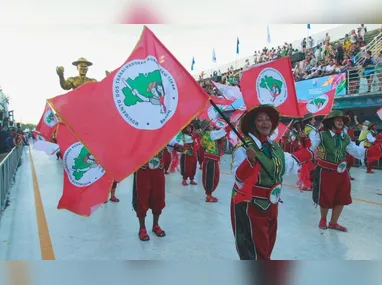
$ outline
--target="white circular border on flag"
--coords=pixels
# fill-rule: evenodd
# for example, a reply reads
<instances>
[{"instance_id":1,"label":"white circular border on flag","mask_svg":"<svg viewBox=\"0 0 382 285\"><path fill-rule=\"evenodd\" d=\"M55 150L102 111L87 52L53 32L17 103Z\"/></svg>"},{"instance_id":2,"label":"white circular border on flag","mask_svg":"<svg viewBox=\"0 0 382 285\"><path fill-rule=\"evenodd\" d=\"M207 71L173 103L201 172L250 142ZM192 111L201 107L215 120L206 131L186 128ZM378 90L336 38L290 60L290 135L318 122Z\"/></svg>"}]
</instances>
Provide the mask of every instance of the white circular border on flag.
<instances>
[{"instance_id":1,"label":"white circular border on flag","mask_svg":"<svg viewBox=\"0 0 382 285\"><path fill-rule=\"evenodd\" d=\"M57 124L57 120L53 112L50 109L48 110L44 113L44 123L50 127L51 127L51 128ZM49 123L48 122L47 118L52 115L53 120Z\"/></svg>"},{"instance_id":2,"label":"white circular border on flag","mask_svg":"<svg viewBox=\"0 0 382 285\"><path fill-rule=\"evenodd\" d=\"M326 107L329 102L329 99L327 95L325 94L322 95L317 97L311 100L306 104L306 108L308 112L313 113L313 114L318 112L322 110ZM313 102L318 99L324 99L325 101L322 105L318 106L313 103Z\"/></svg>"},{"instance_id":3,"label":"white circular border on flag","mask_svg":"<svg viewBox=\"0 0 382 285\"><path fill-rule=\"evenodd\" d=\"M162 128L172 117L175 113L177 108L179 97L178 88L175 80L171 73L159 64L165 60L161 57L160 63L154 56L148 56L146 59L134 60L125 63L116 74L113 81L113 96L116 107L122 118L131 126L137 129L144 130L156 130ZM128 84L127 79L132 81L140 76L147 80L143 88L147 88L147 93L151 92L152 97L147 97L139 93L138 90L134 89ZM126 97L124 91L129 93L129 97L134 96L141 101L129 106L125 104ZM161 82L149 81L150 72L160 71Z\"/></svg>"},{"instance_id":4,"label":"white circular border on flag","mask_svg":"<svg viewBox=\"0 0 382 285\"><path fill-rule=\"evenodd\" d=\"M264 68L257 77L256 82L256 88L258 99L261 104L268 104L272 105L276 107L284 103L287 99L288 95L288 91L287 87L286 82L282 74L277 70L273 68ZM262 79L266 79L266 77L271 77L282 82L281 90L275 89L274 90L274 86L268 86L268 88L264 88L260 86Z\"/></svg>"},{"instance_id":5,"label":"white circular border on flag","mask_svg":"<svg viewBox=\"0 0 382 285\"><path fill-rule=\"evenodd\" d=\"M63 161L64 169L67 175L69 180L74 186L79 187L86 187L91 185L96 182L103 177L106 173L102 167L96 163L95 163L95 158L89 153L89 157L85 157L82 159L91 159L94 163L90 163L88 166L84 160L85 167L81 169L81 168L76 169L75 167L76 159L81 159L79 156L84 145L80 141L71 145L65 152L63 157ZM78 175L81 172L84 172L80 177L78 176L76 178L76 171Z\"/></svg>"}]
</instances>

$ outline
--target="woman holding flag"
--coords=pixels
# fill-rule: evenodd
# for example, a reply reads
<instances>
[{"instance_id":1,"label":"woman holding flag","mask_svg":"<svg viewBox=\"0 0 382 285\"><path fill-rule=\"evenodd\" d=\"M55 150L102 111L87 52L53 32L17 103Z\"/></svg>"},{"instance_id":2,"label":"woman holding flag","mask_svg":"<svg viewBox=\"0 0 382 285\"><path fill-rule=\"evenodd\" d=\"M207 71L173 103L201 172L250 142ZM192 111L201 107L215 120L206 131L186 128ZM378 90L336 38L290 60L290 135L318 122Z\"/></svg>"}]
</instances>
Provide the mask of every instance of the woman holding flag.
<instances>
[{"instance_id":1,"label":"woman holding flag","mask_svg":"<svg viewBox=\"0 0 382 285\"><path fill-rule=\"evenodd\" d=\"M241 260L270 260L277 234L278 208L282 187L283 176L290 172L298 173L302 163L312 160L313 154L308 148L290 154L283 151L280 145L270 139L271 134L279 126L280 116L276 108L270 105L260 105L247 111L242 117L238 126L239 130L244 136L244 143L238 144L233 153L233 172L235 179L231 203L231 220L236 243L237 251ZM307 172L301 169L300 174ZM305 175L308 180L310 175Z\"/></svg>"}]
</instances>

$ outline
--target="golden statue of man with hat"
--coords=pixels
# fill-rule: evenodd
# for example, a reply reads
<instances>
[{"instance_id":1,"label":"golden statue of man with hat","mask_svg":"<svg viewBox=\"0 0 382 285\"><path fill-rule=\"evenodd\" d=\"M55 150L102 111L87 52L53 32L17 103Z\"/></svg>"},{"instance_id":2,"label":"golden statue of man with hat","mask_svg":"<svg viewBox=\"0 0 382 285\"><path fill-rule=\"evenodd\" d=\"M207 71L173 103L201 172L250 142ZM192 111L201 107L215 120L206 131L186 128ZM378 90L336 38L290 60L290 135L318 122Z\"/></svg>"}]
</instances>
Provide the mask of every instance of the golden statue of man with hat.
<instances>
[{"instance_id":1,"label":"golden statue of man with hat","mask_svg":"<svg viewBox=\"0 0 382 285\"><path fill-rule=\"evenodd\" d=\"M77 67L77 68L79 75L74 77L70 77L67 79L65 79L64 74L64 67L60 66L56 68L56 71L59 77L60 82L60 86L65 90L68 90L75 89L80 86L86 83L91 82L97 82L97 80L92 78L86 77L86 75L88 71L88 67L92 65L92 62L91 62L86 59L82 57L72 63L72 64Z\"/></svg>"}]
</instances>

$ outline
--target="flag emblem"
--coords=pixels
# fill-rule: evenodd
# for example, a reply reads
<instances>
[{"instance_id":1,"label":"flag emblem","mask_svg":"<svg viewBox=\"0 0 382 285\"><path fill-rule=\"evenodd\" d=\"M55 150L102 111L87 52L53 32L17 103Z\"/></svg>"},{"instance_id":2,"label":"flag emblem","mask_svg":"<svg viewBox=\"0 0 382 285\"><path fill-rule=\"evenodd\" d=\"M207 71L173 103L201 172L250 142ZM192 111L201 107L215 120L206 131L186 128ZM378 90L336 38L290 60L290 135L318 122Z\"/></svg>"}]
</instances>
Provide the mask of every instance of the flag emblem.
<instances>
[{"instance_id":1,"label":"flag emblem","mask_svg":"<svg viewBox=\"0 0 382 285\"><path fill-rule=\"evenodd\" d=\"M220 118L220 114L217 112L213 106L210 106L207 112L208 114L208 116L211 121L215 121L216 120L219 118ZM220 110L224 109L222 107L218 105L218 106Z\"/></svg>"},{"instance_id":2,"label":"flag emblem","mask_svg":"<svg viewBox=\"0 0 382 285\"><path fill-rule=\"evenodd\" d=\"M65 151L63 159L63 164L69 180L72 184L78 187L85 187L89 186L99 180L106 173L102 167L98 164L95 159L90 153L84 146L81 142L78 142L73 144Z\"/></svg>"},{"instance_id":3,"label":"flag emblem","mask_svg":"<svg viewBox=\"0 0 382 285\"><path fill-rule=\"evenodd\" d=\"M261 104L270 104L276 107L284 103L288 96L288 92L286 82L284 78L280 72L273 68L264 68L260 73L257 78L256 85L258 99Z\"/></svg>"},{"instance_id":4,"label":"flag emblem","mask_svg":"<svg viewBox=\"0 0 382 285\"><path fill-rule=\"evenodd\" d=\"M311 100L309 102L306 106L308 112L313 113L313 114L318 112L324 109L327 105L329 101L328 95L324 94Z\"/></svg>"},{"instance_id":5,"label":"flag emblem","mask_svg":"<svg viewBox=\"0 0 382 285\"><path fill-rule=\"evenodd\" d=\"M56 125L57 123L57 119L56 119L54 114L53 114L52 110L48 109L45 113L44 116L44 120L45 124L49 126L50 127L52 127Z\"/></svg>"},{"instance_id":6,"label":"flag emblem","mask_svg":"<svg viewBox=\"0 0 382 285\"><path fill-rule=\"evenodd\" d=\"M116 107L120 114L127 123L136 129L145 130L156 130L162 128L165 123L168 122L175 113L178 103L178 87L173 77L170 72L162 67L156 58L149 55L146 59L128 61L116 74L113 83L113 94Z\"/></svg>"}]
</instances>

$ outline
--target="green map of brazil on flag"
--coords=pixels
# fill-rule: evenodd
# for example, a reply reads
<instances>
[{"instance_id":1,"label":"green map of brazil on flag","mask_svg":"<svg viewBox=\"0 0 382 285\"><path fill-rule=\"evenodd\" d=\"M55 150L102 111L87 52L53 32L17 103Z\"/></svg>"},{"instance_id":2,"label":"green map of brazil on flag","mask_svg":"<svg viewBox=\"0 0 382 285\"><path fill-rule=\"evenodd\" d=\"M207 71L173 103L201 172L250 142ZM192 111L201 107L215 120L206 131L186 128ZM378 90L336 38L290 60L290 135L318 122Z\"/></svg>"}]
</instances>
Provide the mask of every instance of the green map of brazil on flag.
<instances>
[{"instance_id":1,"label":"green map of brazil on flag","mask_svg":"<svg viewBox=\"0 0 382 285\"><path fill-rule=\"evenodd\" d=\"M240 82L241 90L245 104L248 110L261 104L269 104L277 107L281 115L287 117L301 117L299 110L294 79L292 72L292 66L289 57L285 57L280 59L265 63L256 65L244 71Z\"/></svg>"},{"instance_id":2,"label":"green map of brazil on flag","mask_svg":"<svg viewBox=\"0 0 382 285\"><path fill-rule=\"evenodd\" d=\"M167 145L169 141L195 117L201 112L206 105L209 97L188 72L148 28L144 27L140 40L131 55L124 64L112 72L102 82L87 83L68 93L48 100L65 123L109 174L118 182L124 179L148 161Z\"/></svg>"}]
</instances>

